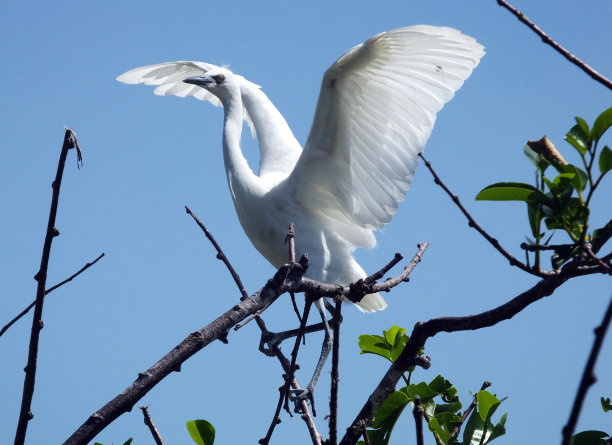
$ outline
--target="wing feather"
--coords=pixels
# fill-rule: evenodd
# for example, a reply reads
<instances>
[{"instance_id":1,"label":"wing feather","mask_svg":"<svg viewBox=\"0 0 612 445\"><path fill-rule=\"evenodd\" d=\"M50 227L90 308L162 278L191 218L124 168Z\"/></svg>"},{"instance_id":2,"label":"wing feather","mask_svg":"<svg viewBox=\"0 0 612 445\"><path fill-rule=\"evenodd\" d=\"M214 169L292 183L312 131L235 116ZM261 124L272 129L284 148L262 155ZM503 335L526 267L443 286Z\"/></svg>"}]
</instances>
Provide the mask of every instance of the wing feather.
<instances>
[{"instance_id":1,"label":"wing feather","mask_svg":"<svg viewBox=\"0 0 612 445\"><path fill-rule=\"evenodd\" d=\"M142 84L158 86L153 92L159 96L172 95L180 97L195 97L196 99L209 102L216 106L222 106L218 98L206 90L195 85L183 83L183 80L189 77L201 75L210 70L218 68L216 65L202 62L186 61L179 61L175 62L169 62L145 66L133 69L117 77L117 81L128 84ZM253 137L257 136L252 119L245 108L244 119L250 128ZM249 82L249 86L258 87L258 86Z\"/></svg>"},{"instance_id":2,"label":"wing feather","mask_svg":"<svg viewBox=\"0 0 612 445\"><path fill-rule=\"evenodd\" d=\"M325 73L312 127L303 152L291 174L282 185L284 192L293 195L309 211L320 216L326 226L356 247L372 247L375 243L372 230L383 226L390 221L409 187L418 163L418 154L423 151L436 119L436 114L463 84L484 54L483 47L472 38L453 29L420 25L395 30L375 36L345 53Z\"/></svg>"}]
</instances>

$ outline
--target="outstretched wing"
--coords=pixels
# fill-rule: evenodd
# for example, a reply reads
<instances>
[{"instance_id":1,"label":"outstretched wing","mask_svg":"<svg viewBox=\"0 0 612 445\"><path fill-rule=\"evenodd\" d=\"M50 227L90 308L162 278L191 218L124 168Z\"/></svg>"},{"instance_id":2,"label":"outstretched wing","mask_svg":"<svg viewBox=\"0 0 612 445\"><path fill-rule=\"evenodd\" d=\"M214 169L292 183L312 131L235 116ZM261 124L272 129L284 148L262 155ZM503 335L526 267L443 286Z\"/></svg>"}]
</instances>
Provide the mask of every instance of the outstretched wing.
<instances>
[{"instance_id":1,"label":"outstretched wing","mask_svg":"<svg viewBox=\"0 0 612 445\"><path fill-rule=\"evenodd\" d=\"M203 101L207 101L216 106L222 106L218 98L206 90L196 85L184 83L183 80L189 77L201 75L212 69L219 68L215 65L201 62L187 61L178 61L176 62L169 62L145 66L133 69L117 77L117 81L128 84L138 84L143 83L147 85L153 85L158 87L153 91L157 95L172 95L180 97L187 97L191 96ZM253 137L255 137L255 129L251 118L245 109L244 118L251 130ZM249 82L252 86L258 88L256 85ZM240 76L242 81L248 82Z\"/></svg>"},{"instance_id":2,"label":"outstretched wing","mask_svg":"<svg viewBox=\"0 0 612 445\"><path fill-rule=\"evenodd\" d=\"M373 229L380 228L390 221L408 190L418 162L418 154L423 151L435 122L436 114L463 84L484 54L483 47L472 38L454 29L421 25L403 28L377 35L341 56L325 73L311 130L303 152L292 173L282 187L285 195L295 197L308 212L321 218L327 226L355 247L372 247L375 243Z\"/></svg>"}]
</instances>

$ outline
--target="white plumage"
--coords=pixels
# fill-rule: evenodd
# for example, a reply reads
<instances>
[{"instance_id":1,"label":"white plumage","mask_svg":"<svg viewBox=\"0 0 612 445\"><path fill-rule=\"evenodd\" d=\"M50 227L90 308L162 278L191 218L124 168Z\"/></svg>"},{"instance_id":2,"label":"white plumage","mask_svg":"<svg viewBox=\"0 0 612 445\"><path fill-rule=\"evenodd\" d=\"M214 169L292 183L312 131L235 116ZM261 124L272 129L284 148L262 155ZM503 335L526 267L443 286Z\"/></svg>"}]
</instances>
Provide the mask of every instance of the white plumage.
<instances>
[{"instance_id":1,"label":"white plumage","mask_svg":"<svg viewBox=\"0 0 612 445\"><path fill-rule=\"evenodd\" d=\"M289 222L295 222L297 253L308 253L311 265L307 275L323 282L345 284L367 276L351 254L357 248L372 248L376 242L373 231L382 227L390 221L410 186L418 161L418 153L422 152L435 122L436 114L463 84L484 54L483 47L472 38L453 29L420 25L403 28L379 34L346 52L325 72L311 130L303 150L282 116L258 86L224 68L205 63L182 61L158 64L134 69L117 78L124 83L157 85L155 93L161 95L192 96L224 107L225 119L223 143L224 158L229 187L239 219L248 237L261 254L277 268L286 262L287 251L283 241ZM250 168L239 148L243 118L257 135L260 149L260 167L257 176ZM379 294L367 295L358 305L361 310L370 312L386 308L386 303Z\"/></svg>"}]
</instances>

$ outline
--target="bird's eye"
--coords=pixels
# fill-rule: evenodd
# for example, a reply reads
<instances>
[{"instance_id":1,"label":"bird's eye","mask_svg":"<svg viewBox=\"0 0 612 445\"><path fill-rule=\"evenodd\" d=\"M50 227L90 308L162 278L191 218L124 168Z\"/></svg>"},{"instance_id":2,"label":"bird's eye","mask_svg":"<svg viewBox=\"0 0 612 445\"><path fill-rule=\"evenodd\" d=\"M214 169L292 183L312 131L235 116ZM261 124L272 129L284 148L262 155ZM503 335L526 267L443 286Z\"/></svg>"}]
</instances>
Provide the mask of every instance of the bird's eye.
<instances>
[{"instance_id":1,"label":"bird's eye","mask_svg":"<svg viewBox=\"0 0 612 445\"><path fill-rule=\"evenodd\" d=\"M221 84L225 79L225 76L222 74L217 74L219 75L212 76L212 77L217 84Z\"/></svg>"}]
</instances>

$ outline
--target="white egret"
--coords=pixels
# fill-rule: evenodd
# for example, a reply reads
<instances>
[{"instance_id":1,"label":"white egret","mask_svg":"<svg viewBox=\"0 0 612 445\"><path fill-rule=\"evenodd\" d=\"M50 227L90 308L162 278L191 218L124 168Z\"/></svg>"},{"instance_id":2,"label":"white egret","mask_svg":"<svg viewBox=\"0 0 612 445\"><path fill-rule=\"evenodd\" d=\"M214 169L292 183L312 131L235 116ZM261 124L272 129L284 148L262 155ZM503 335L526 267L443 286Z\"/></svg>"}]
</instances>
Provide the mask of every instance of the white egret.
<instances>
[{"instance_id":1,"label":"white egret","mask_svg":"<svg viewBox=\"0 0 612 445\"><path fill-rule=\"evenodd\" d=\"M283 242L289 222L296 223L296 253L307 253L311 262L306 276L327 283L349 284L367 275L353 257L355 248L372 248L376 243L374 232L390 221L409 187L418 163L418 154L423 151L435 122L436 114L463 84L484 54L483 47L472 38L450 28L420 25L403 28L379 34L346 52L325 72L311 130L303 150L282 116L258 86L225 68L205 63L183 61L157 64L134 69L118 77L123 83L157 85L155 93L159 95L192 96L224 107L223 153L228 183L238 217L245 232L258 251L277 268L286 262L287 252ZM239 147L244 119L257 136L260 150L260 162L258 175L251 170ZM378 293L364 296L357 306L361 311L370 312L385 309L386 303ZM322 362L307 389L313 390ZM324 304L320 299L317 305L325 323ZM324 347L330 340L327 334Z\"/></svg>"}]
</instances>

